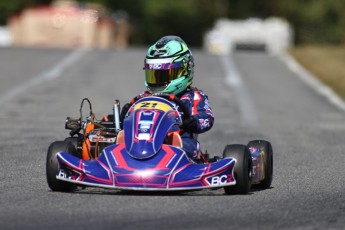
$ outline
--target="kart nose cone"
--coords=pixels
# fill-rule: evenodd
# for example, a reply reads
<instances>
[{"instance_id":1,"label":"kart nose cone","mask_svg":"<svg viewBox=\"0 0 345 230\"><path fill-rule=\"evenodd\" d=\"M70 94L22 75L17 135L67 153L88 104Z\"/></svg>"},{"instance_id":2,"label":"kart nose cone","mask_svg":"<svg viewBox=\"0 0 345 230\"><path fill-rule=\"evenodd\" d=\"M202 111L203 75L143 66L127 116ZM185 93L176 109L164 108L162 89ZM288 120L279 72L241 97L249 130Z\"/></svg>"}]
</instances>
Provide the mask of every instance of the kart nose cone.
<instances>
[{"instance_id":1,"label":"kart nose cone","mask_svg":"<svg viewBox=\"0 0 345 230\"><path fill-rule=\"evenodd\" d=\"M131 148L129 152L127 149L129 156L130 154L133 158L140 159L146 159L151 157L156 154L159 150L160 149L156 150L154 149L153 142L152 144L144 143L135 143L137 144L132 144L136 146L132 148Z\"/></svg>"}]
</instances>

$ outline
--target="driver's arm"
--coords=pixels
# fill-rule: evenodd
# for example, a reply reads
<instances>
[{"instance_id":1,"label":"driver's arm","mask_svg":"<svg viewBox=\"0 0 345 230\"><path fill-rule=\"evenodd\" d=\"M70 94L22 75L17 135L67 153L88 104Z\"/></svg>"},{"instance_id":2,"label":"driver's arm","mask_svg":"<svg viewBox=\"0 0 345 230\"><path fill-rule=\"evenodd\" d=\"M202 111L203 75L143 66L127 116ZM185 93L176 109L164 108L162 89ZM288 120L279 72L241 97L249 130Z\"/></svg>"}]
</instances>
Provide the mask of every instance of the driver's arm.
<instances>
[{"instance_id":1,"label":"driver's arm","mask_svg":"<svg viewBox=\"0 0 345 230\"><path fill-rule=\"evenodd\" d=\"M187 106L190 109L192 122L190 130L185 130L194 133L202 133L207 131L212 128L214 122L214 118L212 110L208 102L208 97L202 92L198 90L193 90L189 91L181 97L181 99ZM188 124L185 125L188 126Z\"/></svg>"}]
</instances>

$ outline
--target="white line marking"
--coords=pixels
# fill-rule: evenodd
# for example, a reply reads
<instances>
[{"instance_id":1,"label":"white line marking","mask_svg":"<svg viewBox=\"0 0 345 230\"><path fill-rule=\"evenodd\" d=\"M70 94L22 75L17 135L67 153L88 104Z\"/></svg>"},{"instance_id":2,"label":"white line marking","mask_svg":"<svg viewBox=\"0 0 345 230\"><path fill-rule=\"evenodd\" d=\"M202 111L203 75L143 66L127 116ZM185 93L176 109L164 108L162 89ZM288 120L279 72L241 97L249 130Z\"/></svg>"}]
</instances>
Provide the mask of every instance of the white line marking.
<instances>
[{"instance_id":1,"label":"white line marking","mask_svg":"<svg viewBox=\"0 0 345 230\"><path fill-rule=\"evenodd\" d=\"M304 82L309 86L312 88L319 94L326 98L330 103L334 105L338 108L343 111L345 111L345 102L329 87L325 85L321 82L311 73L303 67L292 57L287 53L285 53L279 56L279 57L287 66L290 70L294 73Z\"/></svg>"},{"instance_id":2,"label":"white line marking","mask_svg":"<svg viewBox=\"0 0 345 230\"><path fill-rule=\"evenodd\" d=\"M45 81L53 80L54 79L60 77L62 73L67 67L71 65L85 54L88 50L84 49L77 49L72 52L51 68L32 78L28 81L14 88L8 92L3 94L4 95L0 95L0 105L10 100L14 97L23 93L29 89Z\"/></svg>"},{"instance_id":3,"label":"white line marking","mask_svg":"<svg viewBox=\"0 0 345 230\"><path fill-rule=\"evenodd\" d=\"M232 56L228 55L220 55L219 57L221 61L222 66L226 75L226 84L231 87L234 91L236 96L238 105L242 116L241 117L244 124L254 126L258 120L256 112L255 107L251 99L247 89L242 80L241 76L236 67L233 60Z\"/></svg>"}]
</instances>

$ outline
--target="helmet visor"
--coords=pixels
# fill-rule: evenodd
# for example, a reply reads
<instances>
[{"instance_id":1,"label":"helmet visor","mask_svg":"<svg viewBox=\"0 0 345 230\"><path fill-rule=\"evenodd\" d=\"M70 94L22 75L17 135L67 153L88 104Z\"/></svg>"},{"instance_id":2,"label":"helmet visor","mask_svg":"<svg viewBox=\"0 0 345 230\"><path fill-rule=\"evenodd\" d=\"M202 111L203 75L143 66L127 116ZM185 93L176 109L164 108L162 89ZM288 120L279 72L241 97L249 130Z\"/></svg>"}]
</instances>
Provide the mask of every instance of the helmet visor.
<instances>
[{"instance_id":1,"label":"helmet visor","mask_svg":"<svg viewBox=\"0 0 345 230\"><path fill-rule=\"evenodd\" d=\"M146 82L151 85L164 85L168 84L172 81L184 75L185 75L185 68L179 67L180 68L162 69L146 69L145 72L146 78Z\"/></svg>"}]
</instances>

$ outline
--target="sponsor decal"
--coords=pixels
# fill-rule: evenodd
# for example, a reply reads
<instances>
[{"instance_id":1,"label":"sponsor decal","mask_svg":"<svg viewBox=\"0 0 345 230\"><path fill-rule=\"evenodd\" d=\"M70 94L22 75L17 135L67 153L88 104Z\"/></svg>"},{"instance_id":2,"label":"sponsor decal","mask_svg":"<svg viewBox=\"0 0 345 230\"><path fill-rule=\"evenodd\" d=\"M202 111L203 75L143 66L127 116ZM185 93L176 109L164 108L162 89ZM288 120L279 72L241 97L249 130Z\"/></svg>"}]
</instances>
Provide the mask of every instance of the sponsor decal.
<instances>
[{"instance_id":1,"label":"sponsor decal","mask_svg":"<svg viewBox=\"0 0 345 230\"><path fill-rule=\"evenodd\" d=\"M161 67L165 65L157 63L156 63L154 64L150 64L149 67L151 69L160 69L163 68Z\"/></svg>"},{"instance_id":2,"label":"sponsor decal","mask_svg":"<svg viewBox=\"0 0 345 230\"><path fill-rule=\"evenodd\" d=\"M149 129L143 128L142 127L140 131L143 133L146 133L148 130Z\"/></svg>"},{"instance_id":3,"label":"sponsor decal","mask_svg":"<svg viewBox=\"0 0 345 230\"><path fill-rule=\"evenodd\" d=\"M64 170L60 170L58 176L63 178L67 178L67 175L65 171Z\"/></svg>"},{"instance_id":4,"label":"sponsor decal","mask_svg":"<svg viewBox=\"0 0 345 230\"><path fill-rule=\"evenodd\" d=\"M144 121L139 121L138 123L141 129L149 129L150 127L153 123L153 121L142 120Z\"/></svg>"},{"instance_id":5,"label":"sponsor decal","mask_svg":"<svg viewBox=\"0 0 345 230\"><path fill-rule=\"evenodd\" d=\"M73 175L69 174L62 169L60 169L58 175L58 177L68 179L76 180L78 179L80 175L75 175L75 174Z\"/></svg>"},{"instance_id":6,"label":"sponsor decal","mask_svg":"<svg viewBox=\"0 0 345 230\"><path fill-rule=\"evenodd\" d=\"M199 119L199 123L202 129L205 128L210 127L210 124L209 119Z\"/></svg>"},{"instance_id":7,"label":"sponsor decal","mask_svg":"<svg viewBox=\"0 0 345 230\"><path fill-rule=\"evenodd\" d=\"M154 56L162 55L168 52L166 51L168 50L157 50L154 52Z\"/></svg>"},{"instance_id":8,"label":"sponsor decal","mask_svg":"<svg viewBox=\"0 0 345 230\"><path fill-rule=\"evenodd\" d=\"M211 178L211 185L221 185L227 183L228 179L228 176L227 175L223 175L221 176L215 176Z\"/></svg>"},{"instance_id":9,"label":"sponsor decal","mask_svg":"<svg viewBox=\"0 0 345 230\"><path fill-rule=\"evenodd\" d=\"M148 133L139 133L138 138L138 140L150 140L150 134Z\"/></svg>"}]
</instances>

